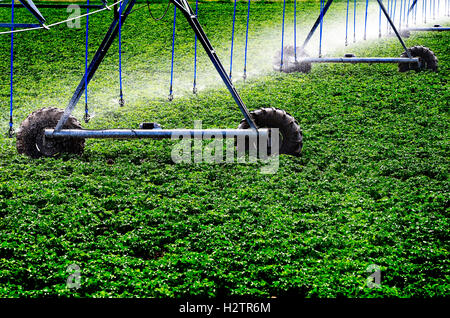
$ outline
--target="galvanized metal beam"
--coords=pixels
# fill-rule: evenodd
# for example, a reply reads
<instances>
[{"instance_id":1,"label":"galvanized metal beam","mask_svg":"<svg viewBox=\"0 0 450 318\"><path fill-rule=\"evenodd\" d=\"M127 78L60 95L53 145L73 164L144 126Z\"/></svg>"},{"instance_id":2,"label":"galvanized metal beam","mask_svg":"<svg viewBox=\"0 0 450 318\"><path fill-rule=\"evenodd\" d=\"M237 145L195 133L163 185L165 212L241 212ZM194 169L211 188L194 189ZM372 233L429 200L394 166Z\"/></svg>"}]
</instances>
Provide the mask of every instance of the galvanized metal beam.
<instances>
[{"instance_id":1,"label":"galvanized metal beam","mask_svg":"<svg viewBox=\"0 0 450 318\"><path fill-rule=\"evenodd\" d=\"M322 17L323 20L324 18L324 17L327 12L333 1L334 0L328 0L327 2L320 13L318 18L316 20L312 28L308 34L304 42L301 47L301 50L304 50L306 46L309 42L318 26L319 26Z\"/></svg>"},{"instance_id":2,"label":"galvanized metal beam","mask_svg":"<svg viewBox=\"0 0 450 318\"><path fill-rule=\"evenodd\" d=\"M251 117L250 113L244 103L228 75L216 53L211 43L207 37L197 18L194 12L186 0L170 0L174 5L181 10L186 19L197 36L198 39L226 86L231 94L242 113L252 129L256 129L257 128L255 123Z\"/></svg>"},{"instance_id":3,"label":"galvanized metal beam","mask_svg":"<svg viewBox=\"0 0 450 318\"><path fill-rule=\"evenodd\" d=\"M183 14L196 35L226 86L252 129L257 129L256 125L251 117L249 112L226 72L215 51L199 22L194 12L186 0L170 0ZM117 15L113 21L94 57L88 67L87 71L82 78L62 116L55 128L56 131L61 130L76 106L84 91L86 82L89 83L102 61L111 45L118 33L119 27L119 20ZM137 0L125 0L121 5L125 8L122 15L121 24L123 25L126 19L130 13Z\"/></svg>"},{"instance_id":4,"label":"galvanized metal beam","mask_svg":"<svg viewBox=\"0 0 450 318\"><path fill-rule=\"evenodd\" d=\"M65 9L71 4L40 4L36 6L39 8L50 8L61 9ZM77 4L76 2L72 4L77 6L83 9L88 9L86 8L93 9L100 9L104 8L104 5L93 5L81 4ZM10 4L0 3L0 8L3 7L7 7L7 8L12 6L12 4ZM17 8L23 8L26 7L22 4L15 4L14 7Z\"/></svg>"},{"instance_id":5,"label":"galvanized metal beam","mask_svg":"<svg viewBox=\"0 0 450 318\"><path fill-rule=\"evenodd\" d=\"M39 24L35 24L17 23L13 23L15 24L9 23L0 23L0 28L13 28L17 29L18 28L39 28L42 26Z\"/></svg>"},{"instance_id":6,"label":"galvanized metal beam","mask_svg":"<svg viewBox=\"0 0 450 318\"><path fill-rule=\"evenodd\" d=\"M92 60L89 65L87 70L80 81L68 105L65 110L63 115L57 124L54 130L60 130L64 125L67 121L69 117L72 113L76 105L84 92L86 83L88 84L91 80L112 44L119 31L119 21L118 17L115 17L108 30L102 42L96 52ZM122 11L121 26L123 24L131 11L133 7L137 0L125 0L120 4L126 9Z\"/></svg>"},{"instance_id":7,"label":"galvanized metal beam","mask_svg":"<svg viewBox=\"0 0 450 318\"><path fill-rule=\"evenodd\" d=\"M359 63L419 63L419 58L394 58L364 57L359 58L357 57L351 57L347 58L343 57L344 58L334 57L312 58L306 57L308 58L302 58L297 61L300 63L346 63L350 63L354 64Z\"/></svg>"},{"instance_id":8,"label":"galvanized metal beam","mask_svg":"<svg viewBox=\"0 0 450 318\"><path fill-rule=\"evenodd\" d=\"M23 6L27 8L30 13L35 16L36 19L42 24L46 21L45 19L39 10L33 2L32 0L19 0Z\"/></svg>"},{"instance_id":9,"label":"galvanized metal beam","mask_svg":"<svg viewBox=\"0 0 450 318\"><path fill-rule=\"evenodd\" d=\"M86 139L90 138L101 139L138 139L142 138L157 139L169 139L173 136L184 136L194 138L216 138L220 137L225 138L244 137L242 136L255 137L269 137L269 129L260 129L256 130L252 129L205 129L201 130L197 129L172 129L174 130L158 129L149 130L143 129L120 129L98 130L72 129L64 129L57 131L53 129L46 129L44 133L46 138L65 138Z\"/></svg>"},{"instance_id":10,"label":"galvanized metal beam","mask_svg":"<svg viewBox=\"0 0 450 318\"><path fill-rule=\"evenodd\" d=\"M409 58L413 58L410 52L406 46L406 45L400 35L394 23L390 17L388 13L381 0L377 0L377 1L379 5L390 25L397 37L399 41L403 47L406 53Z\"/></svg>"},{"instance_id":11,"label":"galvanized metal beam","mask_svg":"<svg viewBox=\"0 0 450 318\"><path fill-rule=\"evenodd\" d=\"M328 0L327 2L321 11L313 26L307 36L304 42L301 47L301 50L304 50L306 46L309 42L320 23L321 18L323 19L332 3L335 0ZM409 51L399 33L388 13L383 4L381 0L377 0L377 1L379 5L390 25L397 37L399 41L403 47L409 58L413 58Z\"/></svg>"},{"instance_id":12,"label":"galvanized metal beam","mask_svg":"<svg viewBox=\"0 0 450 318\"><path fill-rule=\"evenodd\" d=\"M435 31L439 32L446 31L450 31L450 27L411 27L413 28L408 28L405 30L412 31Z\"/></svg>"},{"instance_id":13,"label":"galvanized metal beam","mask_svg":"<svg viewBox=\"0 0 450 318\"><path fill-rule=\"evenodd\" d=\"M413 1L408 11L408 14L412 11L417 3L417 0L413 0Z\"/></svg>"}]
</instances>

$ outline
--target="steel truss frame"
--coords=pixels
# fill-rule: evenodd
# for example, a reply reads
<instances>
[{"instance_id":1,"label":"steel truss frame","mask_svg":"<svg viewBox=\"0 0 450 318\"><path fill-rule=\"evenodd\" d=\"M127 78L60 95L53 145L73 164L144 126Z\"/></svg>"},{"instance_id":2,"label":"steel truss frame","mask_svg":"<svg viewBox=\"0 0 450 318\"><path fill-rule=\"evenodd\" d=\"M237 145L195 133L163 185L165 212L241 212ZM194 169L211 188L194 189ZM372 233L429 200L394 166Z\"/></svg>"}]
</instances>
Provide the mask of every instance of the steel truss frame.
<instances>
[{"instance_id":1,"label":"steel truss frame","mask_svg":"<svg viewBox=\"0 0 450 318\"><path fill-rule=\"evenodd\" d=\"M90 82L99 66L102 62L118 33L121 25L123 25L134 7L136 0L124 0L120 5L122 9L122 16L119 20L119 14L115 14L114 18L103 40L97 50L85 73L79 83L61 118L54 129L45 129L45 138L153 138L157 139L166 138L170 138L173 134L181 135L217 137L228 136L234 137L241 136L256 137L254 136L268 137L268 129L258 129L247 108L233 84L199 22L195 13L186 0L168 0L180 10L193 30L208 56L248 123L251 129L236 129L192 130L184 129L166 130L158 128L154 129L134 129L88 130L84 129L78 130L63 129L64 125L67 121L81 97L85 89L85 85Z\"/></svg>"},{"instance_id":2,"label":"steel truss frame","mask_svg":"<svg viewBox=\"0 0 450 318\"><path fill-rule=\"evenodd\" d=\"M361 63L416 63L420 65L419 59L412 56L405 44L400 34L388 13L381 0L377 0L380 7L389 24L393 30L397 38L407 54L407 57L386 58L378 57L363 57L359 58L351 57L305 57L298 59L298 63L350 63L354 64ZM319 15L310 31L306 37L301 47L301 51L303 52L320 24L334 0L328 0Z\"/></svg>"}]
</instances>

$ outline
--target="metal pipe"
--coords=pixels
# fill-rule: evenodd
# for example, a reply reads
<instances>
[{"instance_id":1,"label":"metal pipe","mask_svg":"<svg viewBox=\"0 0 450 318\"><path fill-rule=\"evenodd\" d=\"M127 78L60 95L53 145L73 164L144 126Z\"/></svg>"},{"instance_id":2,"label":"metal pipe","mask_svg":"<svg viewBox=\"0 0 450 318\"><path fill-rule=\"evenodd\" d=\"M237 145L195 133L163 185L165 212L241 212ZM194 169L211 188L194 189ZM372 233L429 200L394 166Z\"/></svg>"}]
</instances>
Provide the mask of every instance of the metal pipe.
<instances>
[{"instance_id":1,"label":"metal pipe","mask_svg":"<svg viewBox=\"0 0 450 318\"><path fill-rule=\"evenodd\" d=\"M268 129L201 129L175 129L171 130L163 129L122 129L100 130L70 129L63 129L57 131L53 129L45 129L44 134L46 138L70 138L85 139L89 138L104 139L138 139L142 138L159 139L169 139L173 136L182 136L194 138L215 138L219 137L228 138L241 137L246 136L251 137L255 137L259 136L264 137L268 137Z\"/></svg>"},{"instance_id":2,"label":"metal pipe","mask_svg":"<svg viewBox=\"0 0 450 318\"><path fill-rule=\"evenodd\" d=\"M199 41L203 47L206 53L222 79L248 123L251 128L257 128L256 124L251 116L249 111L243 101L233 84L217 55L216 52L200 24L197 17L193 11L189 4L186 0L170 0L177 8L181 10L187 21L197 36Z\"/></svg>"},{"instance_id":3,"label":"metal pipe","mask_svg":"<svg viewBox=\"0 0 450 318\"><path fill-rule=\"evenodd\" d=\"M34 3L32 1L24 0L19 0L24 7L40 22L38 23L45 24L43 23L47 21L46 20L41 13Z\"/></svg>"},{"instance_id":4,"label":"metal pipe","mask_svg":"<svg viewBox=\"0 0 450 318\"><path fill-rule=\"evenodd\" d=\"M437 32L444 31L450 31L450 27L425 27L421 28L419 27L415 28L415 27L413 28L409 28L406 30L411 31L439 31Z\"/></svg>"},{"instance_id":5,"label":"metal pipe","mask_svg":"<svg viewBox=\"0 0 450 318\"><path fill-rule=\"evenodd\" d=\"M417 0L413 0L413 1L408 11L408 13L412 11L416 5L417 4Z\"/></svg>"},{"instance_id":6,"label":"metal pipe","mask_svg":"<svg viewBox=\"0 0 450 318\"><path fill-rule=\"evenodd\" d=\"M350 57L348 58L332 57L329 58L303 58L298 60L299 63L344 63L355 63L353 64L360 63L419 63L419 58L386 58L372 57L362 58Z\"/></svg>"},{"instance_id":7,"label":"metal pipe","mask_svg":"<svg viewBox=\"0 0 450 318\"><path fill-rule=\"evenodd\" d=\"M385 16L395 33L399 41L400 42L409 58L412 58L411 52L409 50L406 46L398 31L388 13L382 2L382 0L377 0L378 3Z\"/></svg>"},{"instance_id":8,"label":"metal pipe","mask_svg":"<svg viewBox=\"0 0 450 318\"><path fill-rule=\"evenodd\" d=\"M61 129L67 121L85 90L85 85L89 84L96 71L102 62L107 52L118 33L119 29L119 20L117 16L111 24L102 42L96 52L85 73L79 83L69 102L67 107L66 107L63 115L58 122L55 128L57 130ZM124 0L120 5L126 8L125 11L122 11L123 15L120 22L122 26L130 13L137 0Z\"/></svg>"},{"instance_id":9,"label":"metal pipe","mask_svg":"<svg viewBox=\"0 0 450 318\"><path fill-rule=\"evenodd\" d=\"M68 4L37 4L39 5L35 5L39 8L50 8L61 9L65 9L70 5ZM102 5L92 5L80 4L76 4L82 9L88 9L86 8L95 9L101 9L105 7ZM11 4L4 4L0 3L0 8L5 7L11 7ZM15 4L15 7L22 8L25 6L22 4Z\"/></svg>"},{"instance_id":10,"label":"metal pipe","mask_svg":"<svg viewBox=\"0 0 450 318\"><path fill-rule=\"evenodd\" d=\"M0 28L9 28L13 27L17 29L18 28L40 28L41 26L40 24L36 24L18 23L13 23L15 24L7 23L0 23Z\"/></svg>"},{"instance_id":11,"label":"metal pipe","mask_svg":"<svg viewBox=\"0 0 450 318\"><path fill-rule=\"evenodd\" d=\"M227 87L251 128L255 129L256 125L248 110L227 74L214 49L197 19L197 17L186 0L168 0L172 3L182 12L202 45L211 61ZM71 114L85 89L85 85L89 83L101 63L118 32L119 18L115 17L91 62L86 73L83 76L61 118L57 124L55 130L61 130ZM124 9L120 24L123 25L126 19L131 12L136 0L124 0L121 5Z\"/></svg>"},{"instance_id":12,"label":"metal pipe","mask_svg":"<svg viewBox=\"0 0 450 318\"><path fill-rule=\"evenodd\" d=\"M319 16L315 22L312 28L308 34L304 42L301 47L301 49L303 52L306 46L309 42L318 26L319 26L324 17L327 12L333 1L334 0L328 0L324 7L321 10Z\"/></svg>"}]
</instances>

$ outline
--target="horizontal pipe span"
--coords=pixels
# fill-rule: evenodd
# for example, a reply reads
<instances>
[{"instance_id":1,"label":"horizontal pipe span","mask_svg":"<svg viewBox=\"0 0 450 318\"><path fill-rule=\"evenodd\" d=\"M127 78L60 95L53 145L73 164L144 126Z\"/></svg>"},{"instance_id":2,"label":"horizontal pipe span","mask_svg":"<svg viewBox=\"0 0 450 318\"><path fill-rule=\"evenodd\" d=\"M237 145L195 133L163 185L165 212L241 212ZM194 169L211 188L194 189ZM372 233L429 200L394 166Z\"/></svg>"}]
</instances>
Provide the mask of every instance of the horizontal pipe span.
<instances>
[{"instance_id":1,"label":"horizontal pipe span","mask_svg":"<svg viewBox=\"0 0 450 318\"><path fill-rule=\"evenodd\" d=\"M61 9L59 8L65 9L71 4L37 4L36 7L41 8L56 8ZM73 3L72 5L76 5L81 8L83 9L88 8L96 9L100 9L104 7L103 5L90 5ZM5 7L12 7L11 3L7 4L0 3L0 8ZM22 4L14 4L15 8L19 8L24 7Z\"/></svg>"},{"instance_id":2,"label":"horizontal pipe span","mask_svg":"<svg viewBox=\"0 0 450 318\"><path fill-rule=\"evenodd\" d=\"M450 31L450 27L413 27L411 28L407 28L408 31Z\"/></svg>"},{"instance_id":3,"label":"horizontal pipe span","mask_svg":"<svg viewBox=\"0 0 450 318\"><path fill-rule=\"evenodd\" d=\"M141 138L162 139L169 139L173 136L180 136L196 138L215 138L219 137L226 138L232 138L242 136L246 136L255 137L257 136L268 137L268 129L260 129L256 130L250 129L206 129L202 130L188 129L177 129L169 130L157 129L151 130L135 129L137 130L129 129L95 130L73 129L64 129L57 131L53 129L45 129L45 136L48 138L78 138L82 139L91 138L104 139L108 138L115 139L137 139Z\"/></svg>"},{"instance_id":4,"label":"horizontal pipe span","mask_svg":"<svg viewBox=\"0 0 450 318\"><path fill-rule=\"evenodd\" d=\"M10 27L19 28L39 28L42 26L39 24L35 24L17 23L12 24L10 23L0 23L0 28L12 28Z\"/></svg>"},{"instance_id":5,"label":"horizontal pipe span","mask_svg":"<svg viewBox=\"0 0 450 318\"><path fill-rule=\"evenodd\" d=\"M418 63L420 59L416 58L378 58L374 57L362 58L353 57L345 58L329 57L331 58L303 58L298 60L299 62L312 63Z\"/></svg>"}]
</instances>

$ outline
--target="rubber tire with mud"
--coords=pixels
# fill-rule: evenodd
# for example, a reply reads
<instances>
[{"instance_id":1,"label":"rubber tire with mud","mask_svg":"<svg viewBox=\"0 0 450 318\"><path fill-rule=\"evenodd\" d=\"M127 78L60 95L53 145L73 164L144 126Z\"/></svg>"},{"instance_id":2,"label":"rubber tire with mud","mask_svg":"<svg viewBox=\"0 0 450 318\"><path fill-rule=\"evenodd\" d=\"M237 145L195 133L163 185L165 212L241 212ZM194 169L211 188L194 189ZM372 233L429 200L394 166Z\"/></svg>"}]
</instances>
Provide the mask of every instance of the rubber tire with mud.
<instances>
[{"instance_id":1,"label":"rubber tire with mud","mask_svg":"<svg viewBox=\"0 0 450 318\"><path fill-rule=\"evenodd\" d=\"M411 36L411 32L408 30L403 30L399 31L401 37L404 38L409 38Z\"/></svg>"},{"instance_id":2,"label":"rubber tire with mud","mask_svg":"<svg viewBox=\"0 0 450 318\"><path fill-rule=\"evenodd\" d=\"M44 108L31 113L22 123L17 132L17 137L16 146L19 153L24 154L32 158L47 157L52 157L61 153L83 154L85 142L84 139L65 138L51 139L44 139L44 129L54 129L65 111L57 108ZM80 122L71 115L62 129L82 129Z\"/></svg>"},{"instance_id":3,"label":"rubber tire with mud","mask_svg":"<svg viewBox=\"0 0 450 318\"><path fill-rule=\"evenodd\" d=\"M275 108L263 108L251 112L250 114L258 128L278 128L281 136L279 154L286 154L296 156L300 156L301 154L303 138L301 128L295 118L283 110ZM237 129L249 129L250 127L245 118L243 119ZM245 146L248 150L248 145Z\"/></svg>"},{"instance_id":4,"label":"rubber tire with mud","mask_svg":"<svg viewBox=\"0 0 450 318\"><path fill-rule=\"evenodd\" d=\"M420 61L420 67L415 63L399 63L399 72L406 72L412 70L418 71L425 70L431 70L436 72L438 68L438 61L433 51L428 48L421 46L415 46L408 49L413 57L418 57ZM408 57L407 52L401 53L401 57Z\"/></svg>"},{"instance_id":5,"label":"rubber tire with mud","mask_svg":"<svg viewBox=\"0 0 450 318\"><path fill-rule=\"evenodd\" d=\"M288 45L283 47L283 66L281 71L285 73L291 73L295 72L308 73L310 72L312 67L311 63L303 62L295 62L295 53L294 46ZM281 58L281 50L277 52L277 53L273 60L273 69L276 71L280 71L281 65L280 66ZM297 57L310 57L305 51L301 50L301 48L297 47Z\"/></svg>"}]
</instances>

